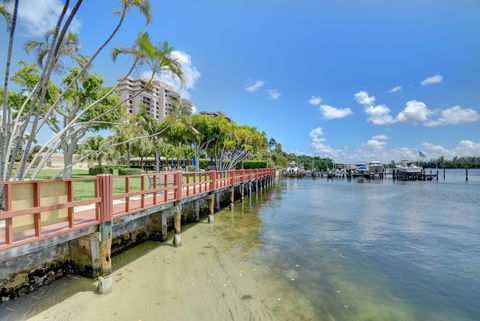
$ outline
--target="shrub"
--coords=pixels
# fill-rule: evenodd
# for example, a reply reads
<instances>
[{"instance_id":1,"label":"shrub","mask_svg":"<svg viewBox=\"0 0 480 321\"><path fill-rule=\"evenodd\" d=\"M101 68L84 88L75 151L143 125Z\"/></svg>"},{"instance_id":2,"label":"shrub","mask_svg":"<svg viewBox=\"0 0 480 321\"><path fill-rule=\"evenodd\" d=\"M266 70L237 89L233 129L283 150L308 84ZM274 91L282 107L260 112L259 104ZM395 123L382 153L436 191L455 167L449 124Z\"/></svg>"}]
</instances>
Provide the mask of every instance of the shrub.
<instances>
[{"instance_id":1,"label":"shrub","mask_svg":"<svg viewBox=\"0 0 480 321\"><path fill-rule=\"evenodd\" d=\"M109 174L113 174L114 169L112 166L104 165L97 165L88 169L88 171L89 175Z\"/></svg>"},{"instance_id":2,"label":"shrub","mask_svg":"<svg viewBox=\"0 0 480 321\"><path fill-rule=\"evenodd\" d=\"M135 175L142 174L143 172L141 169L137 168L119 168L118 173L118 175L122 176L131 175Z\"/></svg>"},{"instance_id":3,"label":"shrub","mask_svg":"<svg viewBox=\"0 0 480 321\"><path fill-rule=\"evenodd\" d=\"M243 168L246 169L257 169L268 168L268 162L264 160L247 160L243 162Z\"/></svg>"}]
</instances>

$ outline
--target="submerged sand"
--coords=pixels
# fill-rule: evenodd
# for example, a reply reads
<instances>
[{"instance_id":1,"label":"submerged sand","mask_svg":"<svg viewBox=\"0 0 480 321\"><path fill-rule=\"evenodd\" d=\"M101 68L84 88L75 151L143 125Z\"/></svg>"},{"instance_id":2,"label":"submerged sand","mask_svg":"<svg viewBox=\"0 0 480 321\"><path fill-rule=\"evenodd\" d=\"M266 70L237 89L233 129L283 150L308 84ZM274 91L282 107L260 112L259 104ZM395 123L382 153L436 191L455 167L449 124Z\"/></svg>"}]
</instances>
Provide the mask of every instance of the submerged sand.
<instances>
[{"instance_id":1,"label":"submerged sand","mask_svg":"<svg viewBox=\"0 0 480 321\"><path fill-rule=\"evenodd\" d=\"M117 258L117 268L113 275L113 291L105 296L94 293L94 281L91 290L78 292L63 300L60 296L57 303L34 316L29 320L173 320L177 321L188 320L315 320L314 311L309 302L301 302L295 289L288 284L293 280L275 278L268 268L249 259L255 250L257 239L246 236L240 244L222 234L222 228L235 228L234 224L249 224L246 218L234 221L236 214L225 212L218 214L214 226L202 221L182 233L183 247L176 248L167 243L148 242L128 251L135 251L136 259L121 263L122 258ZM245 239L252 244L245 245Z\"/></svg>"}]
</instances>

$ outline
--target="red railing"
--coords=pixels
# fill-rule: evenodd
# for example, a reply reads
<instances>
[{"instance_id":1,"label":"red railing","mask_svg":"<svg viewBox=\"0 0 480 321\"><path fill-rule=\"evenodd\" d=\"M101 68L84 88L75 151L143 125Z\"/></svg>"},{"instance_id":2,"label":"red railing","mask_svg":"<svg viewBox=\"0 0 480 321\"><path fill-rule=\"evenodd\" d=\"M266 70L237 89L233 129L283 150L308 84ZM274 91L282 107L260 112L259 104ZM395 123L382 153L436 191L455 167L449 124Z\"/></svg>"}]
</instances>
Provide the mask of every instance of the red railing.
<instances>
[{"instance_id":1,"label":"red railing","mask_svg":"<svg viewBox=\"0 0 480 321\"><path fill-rule=\"evenodd\" d=\"M150 208L164 204L179 201L185 198L226 188L259 178L274 175L276 169L260 169L258 170L240 170L197 172L166 172L123 176L101 175L90 178L80 178L56 180L14 181L0 182L0 189L3 189L4 211L0 211L0 250L28 243L37 240L62 234L75 229L84 228Z\"/></svg>"}]
</instances>

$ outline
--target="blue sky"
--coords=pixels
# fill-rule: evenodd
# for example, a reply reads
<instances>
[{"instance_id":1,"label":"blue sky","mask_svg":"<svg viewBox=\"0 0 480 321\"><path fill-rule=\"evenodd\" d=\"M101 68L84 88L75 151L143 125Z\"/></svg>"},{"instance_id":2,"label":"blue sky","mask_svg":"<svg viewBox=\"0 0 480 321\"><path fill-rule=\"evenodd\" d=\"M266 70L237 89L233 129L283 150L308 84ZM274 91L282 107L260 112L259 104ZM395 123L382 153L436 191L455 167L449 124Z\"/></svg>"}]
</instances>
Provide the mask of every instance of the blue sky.
<instances>
[{"instance_id":1,"label":"blue sky","mask_svg":"<svg viewBox=\"0 0 480 321\"><path fill-rule=\"evenodd\" d=\"M400 1L370 0L319 1L247 0L238 1L216 0L201 1L170 0L152 1L153 23L146 27L143 18L133 11L112 45L130 45L140 30L148 30L154 40L167 40L178 50L188 72L187 86L181 90L190 96L198 110L223 111L238 122L256 126L281 143L285 150L332 157L340 161L415 158L420 150L429 156L480 155L480 18L480 2L473 0L432 1L404 0ZM117 1L85 1L75 22L85 55L91 53L114 26L116 19L111 13L117 6ZM48 24L50 14L62 1L58 0L23 0L24 6L20 21L19 37L15 51L17 57L26 57L21 51L21 42L39 34ZM102 74L110 85L128 69L128 61L122 60L113 65L108 49L94 64L94 71ZM2 62L6 45L2 40Z\"/></svg>"}]
</instances>

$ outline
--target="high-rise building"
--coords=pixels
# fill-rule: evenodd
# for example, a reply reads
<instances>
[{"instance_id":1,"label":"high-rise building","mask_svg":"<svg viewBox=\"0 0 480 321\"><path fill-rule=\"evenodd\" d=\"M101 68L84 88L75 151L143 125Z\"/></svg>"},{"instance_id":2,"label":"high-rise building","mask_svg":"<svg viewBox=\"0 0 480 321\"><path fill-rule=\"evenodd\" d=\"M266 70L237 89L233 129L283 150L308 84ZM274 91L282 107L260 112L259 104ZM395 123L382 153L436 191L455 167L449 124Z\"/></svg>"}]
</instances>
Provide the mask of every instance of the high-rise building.
<instances>
[{"instance_id":1,"label":"high-rise building","mask_svg":"<svg viewBox=\"0 0 480 321\"><path fill-rule=\"evenodd\" d=\"M128 76L118 87L119 93L123 100L128 99L127 102L129 113L137 114L142 104L144 106L148 113L158 120L162 120L171 110L174 103L177 102L191 113L193 109L193 103L189 100L180 96L180 95L174 88L163 82L158 80L152 81L152 85L150 88L146 88L147 81L141 78L134 79ZM140 94L137 93L143 90ZM120 81L124 78L118 80Z\"/></svg>"}]
</instances>

